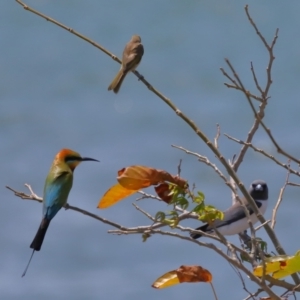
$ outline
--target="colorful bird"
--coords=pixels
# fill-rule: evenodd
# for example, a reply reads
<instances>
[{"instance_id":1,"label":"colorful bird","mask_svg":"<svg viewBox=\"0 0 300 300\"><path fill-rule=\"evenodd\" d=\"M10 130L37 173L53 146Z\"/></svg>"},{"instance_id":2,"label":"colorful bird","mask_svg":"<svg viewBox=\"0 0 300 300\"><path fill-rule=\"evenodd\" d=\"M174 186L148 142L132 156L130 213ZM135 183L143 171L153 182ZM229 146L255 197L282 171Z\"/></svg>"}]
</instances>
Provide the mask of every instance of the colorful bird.
<instances>
[{"instance_id":1,"label":"colorful bird","mask_svg":"<svg viewBox=\"0 0 300 300\"><path fill-rule=\"evenodd\" d=\"M221 234L226 235L234 235L240 233L249 228L249 221L247 217L243 206L238 202L237 202L224 211L224 216L223 220L216 220L211 224L205 224L195 229L198 230L209 233L213 233L214 232L213 228L215 227ZM268 187L266 182L262 180L254 180L250 186L249 193L255 202L261 214L264 214L267 208L268 198ZM253 225L258 222L258 219L252 208L250 206L245 198L239 198L245 205L249 213L250 219ZM190 235L193 239L197 239L201 237L201 233L191 233Z\"/></svg>"},{"instance_id":2,"label":"colorful bird","mask_svg":"<svg viewBox=\"0 0 300 300\"><path fill-rule=\"evenodd\" d=\"M133 35L131 39L126 45L123 52L122 60L122 64L120 69L116 76L109 86L107 90L112 90L115 92L113 93L118 93L119 90L123 81L127 74L129 72L136 69L140 62L144 53L144 49L142 43L141 45L141 40L140 36L136 35Z\"/></svg>"},{"instance_id":3,"label":"colorful bird","mask_svg":"<svg viewBox=\"0 0 300 300\"><path fill-rule=\"evenodd\" d=\"M83 161L97 161L99 160L80 156L80 154L69 149L62 149L55 157L45 182L43 197L43 217L37 233L30 246L33 250L30 259L22 276L23 277L26 273L32 258L35 251L39 251L41 247L50 222L60 209L67 203L67 199L73 183L73 173L75 168Z\"/></svg>"}]
</instances>

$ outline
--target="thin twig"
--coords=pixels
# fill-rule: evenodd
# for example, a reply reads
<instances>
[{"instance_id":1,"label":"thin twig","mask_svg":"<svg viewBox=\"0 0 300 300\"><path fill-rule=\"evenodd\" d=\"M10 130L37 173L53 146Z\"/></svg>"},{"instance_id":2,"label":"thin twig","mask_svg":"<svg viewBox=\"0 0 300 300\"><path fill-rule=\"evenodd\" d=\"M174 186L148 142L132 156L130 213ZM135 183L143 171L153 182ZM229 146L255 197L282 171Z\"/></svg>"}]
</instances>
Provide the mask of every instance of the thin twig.
<instances>
[{"instance_id":1,"label":"thin twig","mask_svg":"<svg viewBox=\"0 0 300 300\"><path fill-rule=\"evenodd\" d=\"M270 46L268 44L265 39L260 32L257 27L250 15L248 9L248 5L245 6L245 11L249 21L255 30L257 34L265 46L269 54L269 61L266 71L267 69L267 81L266 86L262 94L263 97L266 101L268 98L268 93L272 83L273 83L271 75L271 72L273 64L275 58L273 52L274 47L278 38L278 34L279 30L278 28L276 29L275 34ZM262 120L263 119L259 119L261 126L262 126L272 142L276 148L277 152L285 156L291 160L299 164L300 164L300 160L291 155L281 148L273 136L270 129L266 126ZM251 101L249 97L246 92L247 91L244 91L244 92L250 104ZM257 118L257 115L254 109L253 111L255 115L255 118Z\"/></svg>"},{"instance_id":2,"label":"thin twig","mask_svg":"<svg viewBox=\"0 0 300 300\"><path fill-rule=\"evenodd\" d=\"M218 149L219 148L218 145L218 141L220 137L220 126L221 125L217 124L216 123L217 129L216 137L214 139L214 143L216 148Z\"/></svg>"},{"instance_id":3,"label":"thin twig","mask_svg":"<svg viewBox=\"0 0 300 300\"><path fill-rule=\"evenodd\" d=\"M258 82L254 68L253 63L254 62L250 62L252 75L253 75L253 79L257 88L261 94L262 95L264 95L264 93Z\"/></svg>"},{"instance_id":4,"label":"thin twig","mask_svg":"<svg viewBox=\"0 0 300 300\"><path fill-rule=\"evenodd\" d=\"M198 160L206 164L212 168L218 175L218 176L222 178L226 185L230 187L230 183L229 185L227 178L224 175L218 168L215 164L211 163L209 159L206 157L199 154L195 152L193 152L183 147L175 145L170 145L173 147L183 151L188 154L192 155L198 158Z\"/></svg>"},{"instance_id":5,"label":"thin twig","mask_svg":"<svg viewBox=\"0 0 300 300\"><path fill-rule=\"evenodd\" d=\"M284 168L289 171L289 172L298 176L300 176L300 172L290 168L291 167L284 163L283 163L278 160L272 155L259 148L255 147L252 143L247 143L239 139L233 137L225 133L223 134L229 139L237 143L242 144L248 145L251 148L256 152L262 154L273 161L278 165Z\"/></svg>"},{"instance_id":6,"label":"thin twig","mask_svg":"<svg viewBox=\"0 0 300 300\"><path fill-rule=\"evenodd\" d=\"M249 21L255 30L257 34L265 46L269 53L269 63L267 69L267 83L264 92L263 91L264 96L267 96L270 87L272 83L271 72L273 62L275 58L273 54L273 49L275 45L278 38L278 34L279 30L277 27L275 34L275 35L272 41L271 46L269 46L265 39L260 32L257 27L250 15L248 9L248 5L245 6L245 11Z\"/></svg>"},{"instance_id":7,"label":"thin twig","mask_svg":"<svg viewBox=\"0 0 300 300\"><path fill-rule=\"evenodd\" d=\"M261 228L266 224L271 222L271 220L266 220L265 222L259 225L255 228L255 231L257 231Z\"/></svg>"},{"instance_id":8,"label":"thin twig","mask_svg":"<svg viewBox=\"0 0 300 300\"><path fill-rule=\"evenodd\" d=\"M226 84L227 87L234 88L243 92L246 97L255 117L255 121L253 125L248 134L247 138L246 143L250 143L252 139L260 124L265 130L269 136L275 146L278 146L269 129L265 125L262 120L264 116L264 110L267 104L269 90L272 83L271 72L273 62L275 58L273 54L273 49L275 45L276 41L278 37L278 29L276 30L274 39L273 39L270 47L261 34L253 20L250 16L248 9L248 4L245 7L246 14L250 23L254 28L256 32L259 36L266 48L269 54L269 61L267 69L267 83L264 91L261 87L258 82L252 62L251 63L251 70L253 77L255 83L257 88L261 94L261 97L257 97L262 101L257 113L251 99L252 98L257 99L247 90L246 90L239 77L235 71L232 65L228 59L225 60L230 69L233 74L234 79L229 75L222 69L221 70L224 76L230 80L234 85ZM233 167L236 172L243 159L248 148L248 144L244 144L233 166ZM281 149L277 147L278 152L282 153ZM293 159L292 157L289 158Z\"/></svg>"},{"instance_id":9,"label":"thin twig","mask_svg":"<svg viewBox=\"0 0 300 300\"><path fill-rule=\"evenodd\" d=\"M73 210L88 216L104 223L120 229L121 230L125 228L121 225L111 221L89 212L80 208L70 205L68 203L63 207L67 210L68 209ZM29 195L26 194L22 192L17 191L12 188L8 186L6 186L6 188L13 192L16 196L22 199L27 200L31 200L36 201L41 203L43 200L42 198L37 196L32 190L31 186L29 184L25 184L26 187L30 190L31 194Z\"/></svg>"},{"instance_id":10,"label":"thin twig","mask_svg":"<svg viewBox=\"0 0 300 300\"><path fill-rule=\"evenodd\" d=\"M267 104L267 100L263 98L263 102L260 104L258 113L256 110L249 95L248 94L242 82L231 63L230 63L229 59L225 59L225 60L231 71L238 84L242 91L245 95L251 108L254 113L255 119L253 124L247 136L246 143L248 143L250 143L259 127L260 122L261 123L264 116L264 110ZM233 168L236 172L242 162L245 155L248 149L248 148L247 144L245 144L241 149L233 165Z\"/></svg>"},{"instance_id":11,"label":"thin twig","mask_svg":"<svg viewBox=\"0 0 300 300\"><path fill-rule=\"evenodd\" d=\"M87 42L102 51L109 56L114 60L119 63L121 63L121 60L119 59L109 51L99 44L95 42L91 39L86 37L73 29L69 27L68 27L52 18L49 17L30 7L21 1L20 0L16 0L16 2L20 4L26 10L35 14L56 25L73 34Z\"/></svg>"},{"instance_id":12,"label":"thin twig","mask_svg":"<svg viewBox=\"0 0 300 300\"><path fill-rule=\"evenodd\" d=\"M239 269L234 266L233 265L229 263L229 264L238 276L242 284L243 288L249 295L249 299L252 298L254 300L256 299L253 297L251 292L247 289L246 284L242 275Z\"/></svg>"},{"instance_id":13,"label":"thin twig","mask_svg":"<svg viewBox=\"0 0 300 300\"><path fill-rule=\"evenodd\" d=\"M159 201L163 201L160 197L150 194L146 193L143 191L138 191L137 193L141 194L143 196L137 199L135 200L137 201L141 201L139 200L150 198L150 199L154 199Z\"/></svg>"},{"instance_id":14,"label":"thin twig","mask_svg":"<svg viewBox=\"0 0 300 300\"><path fill-rule=\"evenodd\" d=\"M288 170L287 173L286 179L284 185L280 190L279 196L276 204L273 210L272 219L271 228L274 229L276 222L276 220L277 212L282 201L284 192L288 184L290 174L292 173ZM290 162L289 160L287 164L289 167Z\"/></svg>"},{"instance_id":15,"label":"thin twig","mask_svg":"<svg viewBox=\"0 0 300 300\"><path fill-rule=\"evenodd\" d=\"M155 218L153 217L148 213L142 209L134 203L131 204L139 211L152 221L155 222L156 222Z\"/></svg>"},{"instance_id":16,"label":"thin twig","mask_svg":"<svg viewBox=\"0 0 300 300\"><path fill-rule=\"evenodd\" d=\"M260 102L264 101L260 98L260 97L253 94L248 90L247 91L248 95L252 98ZM235 89L239 91L243 91L242 90L238 85L233 85L226 83L223 84L226 86L226 87ZM225 77L225 73L226 73L223 68L220 68L220 69L222 72Z\"/></svg>"},{"instance_id":17,"label":"thin twig","mask_svg":"<svg viewBox=\"0 0 300 300\"><path fill-rule=\"evenodd\" d=\"M180 158L179 163L177 169L177 176L180 177L181 171L182 158L181 160Z\"/></svg>"},{"instance_id":18,"label":"thin twig","mask_svg":"<svg viewBox=\"0 0 300 300\"><path fill-rule=\"evenodd\" d=\"M296 187L300 187L300 184L291 182L288 182L287 185Z\"/></svg>"},{"instance_id":19,"label":"thin twig","mask_svg":"<svg viewBox=\"0 0 300 300\"><path fill-rule=\"evenodd\" d=\"M211 287L214 295L215 300L218 300L218 298L215 290L212 282L210 282Z\"/></svg>"}]
</instances>

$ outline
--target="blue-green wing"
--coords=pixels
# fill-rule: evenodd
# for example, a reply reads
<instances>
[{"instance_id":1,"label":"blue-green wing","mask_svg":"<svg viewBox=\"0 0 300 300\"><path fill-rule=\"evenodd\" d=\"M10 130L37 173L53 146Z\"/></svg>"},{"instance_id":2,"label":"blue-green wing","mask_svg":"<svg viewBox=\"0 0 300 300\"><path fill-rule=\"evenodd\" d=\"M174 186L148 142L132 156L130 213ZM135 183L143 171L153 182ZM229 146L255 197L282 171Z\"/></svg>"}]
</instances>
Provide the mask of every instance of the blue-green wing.
<instances>
[{"instance_id":1,"label":"blue-green wing","mask_svg":"<svg viewBox=\"0 0 300 300\"><path fill-rule=\"evenodd\" d=\"M61 171L57 170L54 174L50 172L46 180L44 189L43 210L43 216L50 220L54 217L61 208L66 204L69 193L72 186L73 176L71 172L67 171Z\"/></svg>"}]
</instances>

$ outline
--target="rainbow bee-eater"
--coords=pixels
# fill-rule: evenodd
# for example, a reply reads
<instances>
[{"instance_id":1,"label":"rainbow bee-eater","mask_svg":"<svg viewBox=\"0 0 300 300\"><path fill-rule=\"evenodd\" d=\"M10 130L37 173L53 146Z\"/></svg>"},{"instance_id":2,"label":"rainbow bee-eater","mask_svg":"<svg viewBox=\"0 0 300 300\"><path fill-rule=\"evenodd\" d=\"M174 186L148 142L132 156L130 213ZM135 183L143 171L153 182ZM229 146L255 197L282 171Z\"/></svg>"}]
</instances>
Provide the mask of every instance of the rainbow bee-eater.
<instances>
[{"instance_id":1,"label":"rainbow bee-eater","mask_svg":"<svg viewBox=\"0 0 300 300\"><path fill-rule=\"evenodd\" d=\"M69 149L62 149L55 157L45 182L43 196L43 215L41 223L35 236L30 246L33 250L31 257L22 276L23 277L26 273L34 253L36 251L40 250L49 225L51 221L60 209L67 203L67 199L73 183L73 173L76 167L83 161L97 161L99 160L80 156L80 154Z\"/></svg>"}]
</instances>

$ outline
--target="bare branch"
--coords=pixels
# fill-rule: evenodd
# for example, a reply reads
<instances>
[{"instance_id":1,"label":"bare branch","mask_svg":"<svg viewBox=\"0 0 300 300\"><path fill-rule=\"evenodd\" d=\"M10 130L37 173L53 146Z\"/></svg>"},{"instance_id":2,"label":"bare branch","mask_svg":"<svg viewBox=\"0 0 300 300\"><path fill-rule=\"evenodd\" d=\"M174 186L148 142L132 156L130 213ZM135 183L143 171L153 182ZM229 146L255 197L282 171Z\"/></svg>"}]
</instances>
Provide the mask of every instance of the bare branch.
<instances>
[{"instance_id":1,"label":"bare branch","mask_svg":"<svg viewBox=\"0 0 300 300\"><path fill-rule=\"evenodd\" d=\"M50 22L60 27L73 34L87 42L91 44L95 47L102 51L106 54L108 55L114 60L119 63L121 63L121 60L106 49L104 47L76 31L69 27L49 17L30 7L21 1L20 0L16 0L16 2L23 6L24 9L45 19L45 20Z\"/></svg>"},{"instance_id":2,"label":"bare branch","mask_svg":"<svg viewBox=\"0 0 300 300\"><path fill-rule=\"evenodd\" d=\"M291 182L288 182L287 185L298 187L300 187L300 184Z\"/></svg>"},{"instance_id":3,"label":"bare branch","mask_svg":"<svg viewBox=\"0 0 300 300\"><path fill-rule=\"evenodd\" d=\"M273 161L278 165L289 171L291 173L295 175L300 176L300 172L290 168L291 167L284 163L283 163L276 159L273 155L269 154L263 150L254 146L252 143L247 143L241 140L235 138L225 133L224 134L227 138L240 144L245 144L247 145L255 151L262 154Z\"/></svg>"},{"instance_id":4,"label":"bare branch","mask_svg":"<svg viewBox=\"0 0 300 300\"><path fill-rule=\"evenodd\" d=\"M282 201L284 192L288 184L290 173L291 173L289 169L288 170L284 186L280 189L280 193L276 204L273 210L272 219L271 228L274 229L276 222L276 218L278 209ZM287 164L289 168L289 165L290 161L289 160Z\"/></svg>"},{"instance_id":5,"label":"bare branch","mask_svg":"<svg viewBox=\"0 0 300 300\"><path fill-rule=\"evenodd\" d=\"M264 110L267 104L267 100L265 99L261 99L263 100L259 107L259 111L257 112L252 102L250 97L241 80L236 72L234 68L228 59L225 59L225 60L238 84L241 90L245 95L251 108L254 113L255 117L254 123L248 133L246 141L248 143L250 143L259 127L260 122L261 123L264 116ZM237 157L233 165L233 169L237 172L238 168L242 162L245 155L248 149L248 145L243 145L240 152Z\"/></svg>"},{"instance_id":6,"label":"bare branch","mask_svg":"<svg viewBox=\"0 0 300 300\"><path fill-rule=\"evenodd\" d=\"M228 59L226 61L231 70L233 74L235 79L231 78L222 68L223 75L227 78L233 83L233 87L237 89L242 91L246 97L255 116L255 122L248 134L247 141L245 142L249 143L252 141L253 133L257 130L259 123L263 127L265 131L276 148L277 152L300 164L300 160L291 155L282 149L276 141L272 134L270 129L266 126L262 120L264 116L264 109L267 103L269 90L272 83L271 72L273 62L275 58L273 54L273 49L276 43L278 36L279 29L276 29L275 35L270 46L268 44L265 39L261 34L253 20L250 16L248 9L248 5L246 5L245 9L248 19L265 46L269 54L269 62L267 68L267 82L264 92L258 83L252 62L251 65L251 69L252 73L257 89L261 92L262 98L262 104L260 105L260 109L257 113L251 101L252 96L249 91L245 89L241 81L230 63ZM247 143L242 148L237 160L236 161L234 167L235 172L242 161L245 154L247 150ZM232 87L231 85L227 85L228 87Z\"/></svg>"},{"instance_id":7,"label":"bare branch","mask_svg":"<svg viewBox=\"0 0 300 300\"><path fill-rule=\"evenodd\" d=\"M262 95L264 95L264 93L258 82L255 72L252 61L250 64L251 64L251 70L255 84L257 88L261 94Z\"/></svg>"},{"instance_id":8,"label":"bare branch","mask_svg":"<svg viewBox=\"0 0 300 300\"><path fill-rule=\"evenodd\" d=\"M257 34L262 41L269 53L269 61L267 69L267 83L264 92L261 93L265 96L266 98L269 91L270 87L272 83L271 72L273 62L275 58L273 54L273 49L275 45L278 38L278 34L279 30L277 27L275 34L275 35L272 41L271 46L269 46L265 39L260 32L257 27L253 20L250 16L248 9L248 5L245 6L245 11L249 21L255 30Z\"/></svg>"},{"instance_id":9,"label":"bare branch","mask_svg":"<svg viewBox=\"0 0 300 300\"><path fill-rule=\"evenodd\" d=\"M30 190L31 194L29 195L28 195L22 192L19 192L15 190L8 186L6 186L6 188L13 192L15 196L22 198L20 199L25 199L34 200L38 202L42 202L43 200L42 198L37 196L37 195L33 193L30 185L28 184L23 184Z\"/></svg>"},{"instance_id":10,"label":"bare branch","mask_svg":"<svg viewBox=\"0 0 300 300\"><path fill-rule=\"evenodd\" d=\"M155 218L153 217L148 213L142 209L134 203L131 204L139 211L152 221L155 222L156 222Z\"/></svg>"},{"instance_id":11,"label":"bare branch","mask_svg":"<svg viewBox=\"0 0 300 300\"><path fill-rule=\"evenodd\" d=\"M143 191L138 191L137 193L141 194L143 196L135 200L139 201L143 199L148 199L146 198L154 199L159 201L163 201L160 197L150 194L146 193Z\"/></svg>"},{"instance_id":12,"label":"bare branch","mask_svg":"<svg viewBox=\"0 0 300 300\"><path fill-rule=\"evenodd\" d=\"M123 226L94 214L80 208L70 205L68 203L63 207L67 210L68 209L81 213L104 223L120 229L121 230L122 230ZM31 200L36 201L41 203L43 200L42 198L37 196L32 190L31 186L29 184L25 184L26 187L30 190L31 194L32 195L28 195L22 192L19 192L10 187L6 186L6 188L13 192L16 196L22 199L27 200Z\"/></svg>"},{"instance_id":13,"label":"bare branch","mask_svg":"<svg viewBox=\"0 0 300 300\"><path fill-rule=\"evenodd\" d=\"M210 160L206 157L199 154L186 149L183 147L175 145L170 145L173 147L183 151L186 153L197 157L199 161L204 163L211 167L218 175L218 176L222 178L226 185L227 185L230 187L231 187L227 180L227 179L222 172L218 169L216 165L210 162Z\"/></svg>"},{"instance_id":14,"label":"bare branch","mask_svg":"<svg viewBox=\"0 0 300 300\"><path fill-rule=\"evenodd\" d=\"M223 68L220 68L220 69L224 76L228 78L233 84L224 83L224 84L226 87L236 89L236 90L244 92L242 88L237 83ZM260 97L253 94L248 90L246 91L248 95L248 96L260 102L263 102L263 99Z\"/></svg>"},{"instance_id":15,"label":"bare branch","mask_svg":"<svg viewBox=\"0 0 300 300\"><path fill-rule=\"evenodd\" d=\"M266 224L271 222L271 220L266 220L265 222L257 226L254 230L257 231L260 229Z\"/></svg>"}]
</instances>

